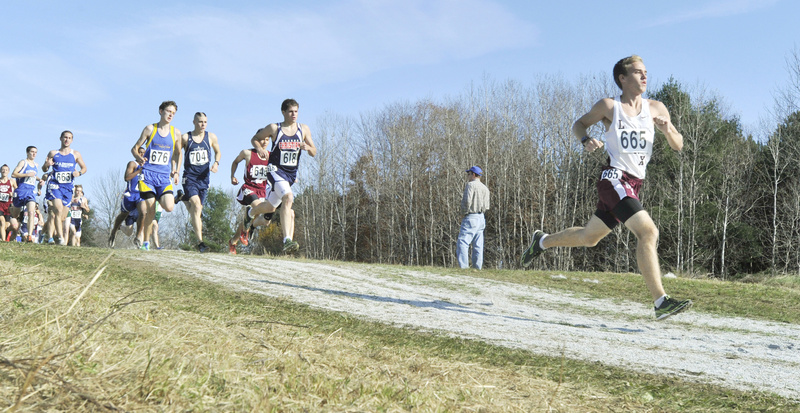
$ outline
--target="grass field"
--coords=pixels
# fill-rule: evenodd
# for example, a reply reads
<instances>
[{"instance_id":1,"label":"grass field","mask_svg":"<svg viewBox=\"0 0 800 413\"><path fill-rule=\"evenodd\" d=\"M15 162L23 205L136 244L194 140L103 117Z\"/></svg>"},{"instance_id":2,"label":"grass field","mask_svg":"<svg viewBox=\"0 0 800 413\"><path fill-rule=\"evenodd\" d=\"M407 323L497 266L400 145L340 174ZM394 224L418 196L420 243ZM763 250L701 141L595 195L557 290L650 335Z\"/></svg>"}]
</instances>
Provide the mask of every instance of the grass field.
<instances>
[{"instance_id":1,"label":"grass field","mask_svg":"<svg viewBox=\"0 0 800 413\"><path fill-rule=\"evenodd\" d=\"M196 279L176 268L132 267L110 250L2 243L0 249L0 407L6 411L464 411L646 412L799 411L797 402L769 394L738 391L557 357L544 357L529 352L364 321L344 314L321 311L283 300L229 290ZM668 289L674 295L696 298L695 311L800 324L800 285L795 278L785 277L752 284L683 279L669 280ZM482 271L471 275L556 289L565 289L592 296L648 301L640 276L613 274L575 274L574 278L589 277L602 280L601 284L555 281L543 273L512 271ZM454 274L452 269L424 268L431 273Z\"/></svg>"}]
</instances>

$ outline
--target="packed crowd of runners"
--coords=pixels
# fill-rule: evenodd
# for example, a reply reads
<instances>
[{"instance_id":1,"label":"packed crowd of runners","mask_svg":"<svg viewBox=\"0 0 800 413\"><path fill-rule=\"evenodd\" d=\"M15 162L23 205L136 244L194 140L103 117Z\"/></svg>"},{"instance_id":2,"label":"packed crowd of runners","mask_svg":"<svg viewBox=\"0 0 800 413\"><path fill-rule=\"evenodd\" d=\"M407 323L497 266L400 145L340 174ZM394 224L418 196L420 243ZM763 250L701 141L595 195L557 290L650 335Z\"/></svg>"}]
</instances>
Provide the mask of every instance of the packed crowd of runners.
<instances>
[{"instance_id":1,"label":"packed crowd of runners","mask_svg":"<svg viewBox=\"0 0 800 413\"><path fill-rule=\"evenodd\" d=\"M141 250L161 249L158 237L158 222L162 212L172 212L177 202L184 202L189 214L190 223L199 242L196 247L199 252L207 252L210 248L203 242L202 211L209 188L210 174L218 171L221 158L221 151L217 135L206 130L208 119L204 112L194 113L192 131L182 135L171 123L179 106L173 101L164 101L159 107L160 121L146 126L131 149L132 159L127 163L124 176L125 185L120 202L120 208L111 227L108 246L114 248L118 230L133 238L134 245ZM4 164L0 170L0 239L7 241L30 242L80 246L82 218L91 210L81 184L75 184L75 179L86 174L87 168L80 153L71 147L74 137L72 131L63 131L60 136L61 148L50 151L41 167L36 160L39 149L33 146L26 147L26 156L13 169ZM252 148L243 149L231 163L231 184L239 185L236 173L240 162L245 161L243 181L237 195L237 201L246 207L234 236L228 243L229 252L235 254L237 244L248 245L254 229L269 224L280 205L280 225L284 235L283 248L286 252L298 251L299 244L292 240L294 231L293 193L291 187L297 180L297 172L302 150L315 157L317 151L308 126L297 122L299 104L293 99L286 99L281 106L284 121L270 124L258 130L251 140ZM181 189L176 190L182 172ZM43 208L38 207L43 196Z\"/></svg>"}]
</instances>

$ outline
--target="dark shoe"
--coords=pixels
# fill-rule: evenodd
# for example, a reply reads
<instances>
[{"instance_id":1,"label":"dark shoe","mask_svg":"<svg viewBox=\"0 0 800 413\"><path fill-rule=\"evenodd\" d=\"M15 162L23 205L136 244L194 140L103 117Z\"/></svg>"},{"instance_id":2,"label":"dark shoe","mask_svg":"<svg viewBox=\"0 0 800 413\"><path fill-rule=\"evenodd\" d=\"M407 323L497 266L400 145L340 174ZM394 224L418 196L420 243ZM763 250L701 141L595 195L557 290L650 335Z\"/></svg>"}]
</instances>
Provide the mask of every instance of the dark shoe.
<instances>
[{"instance_id":1,"label":"dark shoe","mask_svg":"<svg viewBox=\"0 0 800 413\"><path fill-rule=\"evenodd\" d=\"M545 250L541 248L540 243L541 238L546 234L542 231L536 230L533 235L532 243L529 248L524 251L521 261L521 265L525 268L529 267L535 258L539 256L539 255Z\"/></svg>"},{"instance_id":2,"label":"dark shoe","mask_svg":"<svg viewBox=\"0 0 800 413\"><path fill-rule=\"evenodd\" d=\"M676 300L668 296L667 296L659 307L654 307L655 311L655 315L657 320L662 320L673 315L690 308L693 304L691 300Z\"/></svg>"},{"instance_id":3,"label":"dark shoe","mask_svg":"<svg viewBox=\"0 0 800 413\"><path fill-rule=\"evenodd\" d=\"M204 253L209 251L210 249L204 242L200 242L197 246L197 248L200 253Z\"/></svg>"},{"instance_id":4,"label":"dark shoe","mask_svg":"<svg viewBox=\"0 0 800 413\"><path fill-rule=\"evenodd\" d=\"M174 201L175 203L180 202L183 200L184 192L182 191L184 190L178 189L176 195L175 194L175 199Z\"/></svg>"},{"instance_id":5,"label":"dark shoe","mask_svg":"<svg viewBox=\"0 0 800 413\"><path fill-rule=\"evenodd\" d=\"M297 242L290 240L292 239L287 239L284 243L283 251L287 253L294 252L299 250L299 245Z\"/></svg>"}]
</instances>

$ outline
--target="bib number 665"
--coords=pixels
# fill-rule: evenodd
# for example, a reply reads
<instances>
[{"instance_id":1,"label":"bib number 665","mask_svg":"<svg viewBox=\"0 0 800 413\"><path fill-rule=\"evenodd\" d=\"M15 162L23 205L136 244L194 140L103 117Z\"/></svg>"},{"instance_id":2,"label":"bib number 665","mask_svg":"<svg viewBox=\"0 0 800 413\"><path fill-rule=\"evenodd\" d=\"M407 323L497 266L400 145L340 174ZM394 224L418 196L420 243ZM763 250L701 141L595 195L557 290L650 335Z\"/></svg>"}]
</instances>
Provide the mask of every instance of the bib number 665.
<instances>
[{"instance_id":1,"label":"bib number 665","mask_svg":"<svg viewBox=\"0 0 800 413\"><path fill-rule=\"evenodd\" d=\"M603 170L601 176L601 180L618 180L622 178L622 174L619 170L615 169L611 169Z\"/></svg>"}]
</instances>

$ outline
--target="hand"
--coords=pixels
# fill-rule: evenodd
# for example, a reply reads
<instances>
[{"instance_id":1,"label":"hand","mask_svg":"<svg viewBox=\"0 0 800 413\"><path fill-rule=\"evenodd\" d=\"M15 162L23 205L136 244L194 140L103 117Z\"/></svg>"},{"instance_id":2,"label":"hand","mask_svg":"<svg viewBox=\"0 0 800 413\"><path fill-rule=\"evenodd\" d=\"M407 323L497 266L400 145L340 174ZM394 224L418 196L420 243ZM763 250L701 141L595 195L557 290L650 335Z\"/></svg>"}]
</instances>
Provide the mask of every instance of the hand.
<instances>
[{"instance_id":1,"label":"hand","mask_svg":"<svg viewBox=\"0 0 800 413\"><path fill-rule=\"evenodd\" d=\"M590 153L604 146L603 142L593 138L588 139L583 146L584 146L584 150Z\"/></svg>"},{"instance_id":2,"label":"hand","mask_svg":"<svg viewBox=\"0 0 800 413\"><path fill-rule=\"evenodd\" d=\"M210 170L212 173L216 173L218 169L218 166L219 162L215 161L210 168Z\"/></svg>"},{"instance_id":3,"label":"hand","mask_svg":"<svg viewBox=\"0 0 800 413\"><path fill-rule=\"evenodd\" d=\"M653 118L654 123L658 128L660 131L665 132L668 128L669 123L670 123L669 119L665 116L657 116Z\"/></svg>"},{"instance_id":4,"label":"hand","mask_svg":"<svg viewBox=\"0 0 800 413\"><path fill-rule=\"evenodd\" d=\"M261 158L265 158L269 155L267 151L263 148L259 147L260 148L256 148L258 154Z\"/></svg>"},{"instance_id":5,"label":"hand","mask_svg":"<svg viewBox=\"0 0 800 413\"><path fill-rule=\"evenodd\" d=\"M238 185L238 179L235 177L231 177L231 181L232 185Z\"/></svg>"}]
</instances>

